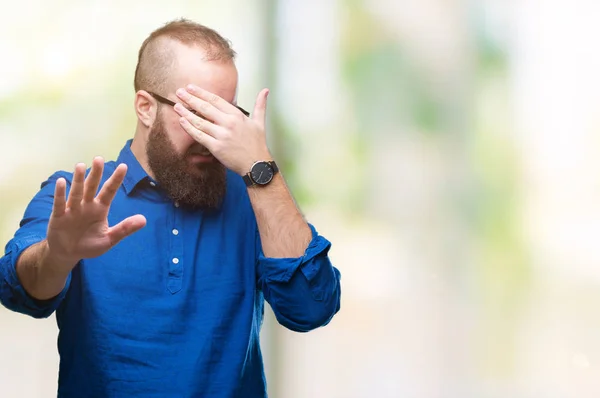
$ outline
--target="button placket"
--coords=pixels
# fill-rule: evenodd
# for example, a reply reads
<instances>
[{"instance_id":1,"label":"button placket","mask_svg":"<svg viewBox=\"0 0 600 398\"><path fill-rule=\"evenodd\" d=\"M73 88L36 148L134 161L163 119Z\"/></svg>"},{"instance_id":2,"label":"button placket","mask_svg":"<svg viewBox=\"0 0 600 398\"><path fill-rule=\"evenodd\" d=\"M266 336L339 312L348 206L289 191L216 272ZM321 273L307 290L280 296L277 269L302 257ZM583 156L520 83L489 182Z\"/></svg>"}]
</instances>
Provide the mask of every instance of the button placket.
<instances>
[{"instance_id":1,"label":"button placket","mask_svg":"<svg viewBox=\"0 0 600 398\"><path fill-rule=\"evenodd\" d=\"M182 287L183 277L183 268L184 264L183 257L183 240L181 235L180 237L180 229L183 221L182 210L178 208L177 203L175 203L175 206L171 207L172 212L170 236L171 244L171 258L168 259L169 265L169 272L167 285L170 292L174 294L180 291Z\"/></svg>"}]
</instances>

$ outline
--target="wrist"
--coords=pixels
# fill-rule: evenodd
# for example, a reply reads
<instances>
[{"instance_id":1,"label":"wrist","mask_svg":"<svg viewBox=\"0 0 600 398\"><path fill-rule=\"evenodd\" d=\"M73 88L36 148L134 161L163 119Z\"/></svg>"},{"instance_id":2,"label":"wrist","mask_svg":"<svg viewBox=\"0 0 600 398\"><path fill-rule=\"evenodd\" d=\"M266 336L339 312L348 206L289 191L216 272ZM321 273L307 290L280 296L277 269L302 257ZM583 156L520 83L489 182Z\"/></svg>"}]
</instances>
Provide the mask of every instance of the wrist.
<instances>
[{"instance_id":1,"label":"wrist","mask_svg":"<svg viewBox=\"0 0 600 398\"><path fill-rule=\"evenodd\" d=\"M247 175L251 170L254 164L261 161L272 161L273 157L268 150L260 152L257 154L247 158L241 165L240 169L238 173L241 176Z\"/></svg>"},{"instance_id":2,"label":"wrist","mask_svg":"<svg viewBox=\"0 0 600 398\"><path fill-rule=\"evenodd\" d=\"M62 254L53 249L47 240L42 242L41 253L41 259L40 264L43 272L50 276L62 278L67 276L79 261L80 260Z\"/></svg>"},{"instance_id":3,"label":"wrist","mask_svg":"<svg viewBox=\"0 0 600 398\"><path fill-rule=\"evenodd\" d=\"M254 163L250 168L249 172L242 176L244 182L247 187L257 186L261 186L263 187L270 184L274 178L279 172L278 166L274 160L262 160Z\"/></svg>"},{"instance_id":4,"label":"wrist","mask_svg":"<svg viewBox=\"0 0 600 398\"><path fill-rule=\"evenodd\" d=\"M37 300L47 300L57 296L63 289L67 282L71 270L62 261L57 259L50 254L48 243L44 240L33 246L25 250L21 255L16 265L16 272L21 283L26 292L33 298Z\"/></svg>"}]
</instances>

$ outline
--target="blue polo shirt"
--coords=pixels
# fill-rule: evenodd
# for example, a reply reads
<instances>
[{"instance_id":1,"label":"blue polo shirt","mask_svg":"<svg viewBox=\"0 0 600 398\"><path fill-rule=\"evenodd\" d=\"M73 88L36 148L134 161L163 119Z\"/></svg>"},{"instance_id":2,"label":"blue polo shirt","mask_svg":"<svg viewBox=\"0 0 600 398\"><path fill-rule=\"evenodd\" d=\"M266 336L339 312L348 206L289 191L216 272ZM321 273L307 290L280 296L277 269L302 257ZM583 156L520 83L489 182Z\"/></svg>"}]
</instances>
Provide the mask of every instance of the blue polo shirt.
<instances>
[{"instance_id":1,"label":"blue polo shirt","mask_svg":"<svg viewBox=\"0 0 600 398\"><path fill-rule=\"evenodd\" d=\"M109 213L109 224L113 225L134 214L143 214L147 220L146 227L124 240L99 258L81 260L71 273L65 288L57 298L43 302L32 299L24 290L17 277L15 267L18 257L26 248L44 239L51 210L56 180L64 176L69 188L73 173L61 171L52 175L29 204L14 238L6 244L5 254L0 260L0 300L6 308L38 318L48 317L55 312L59 329L58 348L60 356L58 397L242 397L247 398L266 397L266 385L259 341L265 299L270 304L280 324L294 331L304 332L327 324L340 307L340 275L327 256L331 244L310 225L314 237L301 258L274 259L263 256L256 221L244 183L236 173L228 172L226 197L219 211L210 213L186 208L171 201L143 169L132 153L128 141L116 162L106 162L103 182L112 174L118 164L127 163L128 173L114 200Z\"/></svg>"}]
</instances>

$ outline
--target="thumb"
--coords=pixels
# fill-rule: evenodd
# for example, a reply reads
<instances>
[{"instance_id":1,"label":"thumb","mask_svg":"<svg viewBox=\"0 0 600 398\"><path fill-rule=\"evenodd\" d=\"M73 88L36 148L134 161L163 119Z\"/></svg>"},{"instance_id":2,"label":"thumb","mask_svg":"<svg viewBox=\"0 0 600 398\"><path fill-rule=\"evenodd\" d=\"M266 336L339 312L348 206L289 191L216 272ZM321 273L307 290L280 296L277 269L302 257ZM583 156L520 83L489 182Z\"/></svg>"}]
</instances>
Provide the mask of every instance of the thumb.
<instances>
[{"instance_id":1,"label":"thumb","mask_svg":"<svg viewBox=\"0 0 600 398\"><path fill-rule=\"evenodd\" d=\"M269 93L269 89L263 89L258 95L256 101L254 109L252 116L252 119L260 123L264 127L266 123L266 119L267 99Z\"/></svg>"},{"instance_id":2,"label":"thumb","mask_svg":"<svg viewBox=\"0 0 600 398\"><path fill-rule=\"evenodd\" d=\"M109 228L108 235L112 246L114 246L126 237L136 232L142 228L146 225L146 220L144 216L140 215L135 215L125 219L113 227Z\"/></svg>"}]
</instances>

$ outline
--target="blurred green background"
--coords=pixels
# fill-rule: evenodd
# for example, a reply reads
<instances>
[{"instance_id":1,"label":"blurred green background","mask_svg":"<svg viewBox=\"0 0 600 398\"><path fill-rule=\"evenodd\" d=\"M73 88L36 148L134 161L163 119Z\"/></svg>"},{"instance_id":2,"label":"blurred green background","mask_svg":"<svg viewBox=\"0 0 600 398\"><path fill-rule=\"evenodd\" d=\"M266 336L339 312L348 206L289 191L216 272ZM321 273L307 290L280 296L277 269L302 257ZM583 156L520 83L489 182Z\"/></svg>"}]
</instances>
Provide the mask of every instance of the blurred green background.
<instances>
[{"instance_id":1,"label":"blurred green background","mask_svg":"<svg viewBox=\"0 0 600 398\"><path fill-rule=\"evenodd\" d=\"M25 208L43 180L58 169L71 170L76 162L90 162L96 154L112 160L135 129L133 75L139 45L152 30L173 18L186 17L215 28L234 43L240 72L239 104L251 110L259 89L269 86L269 143L305 215L333 244L331 258L342 273L342 310L327 327L307 334L294 334L277 325L269 313L262 333L270 397L384 398L599 397L600 393L600 248L596 241L600 231L600 53L597 49L599 4L587 1L495 0L270 0L144 1L0 0L0 196L0 242L11 239ZM55 397L58 366L55 319L33 320L0 308L0 397Z\"/></svg>"}]
</instances>

